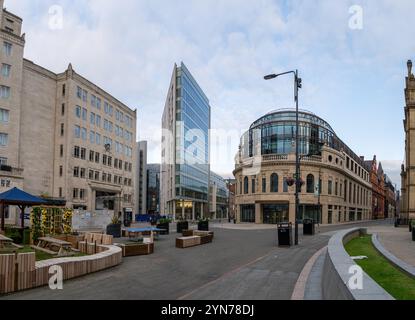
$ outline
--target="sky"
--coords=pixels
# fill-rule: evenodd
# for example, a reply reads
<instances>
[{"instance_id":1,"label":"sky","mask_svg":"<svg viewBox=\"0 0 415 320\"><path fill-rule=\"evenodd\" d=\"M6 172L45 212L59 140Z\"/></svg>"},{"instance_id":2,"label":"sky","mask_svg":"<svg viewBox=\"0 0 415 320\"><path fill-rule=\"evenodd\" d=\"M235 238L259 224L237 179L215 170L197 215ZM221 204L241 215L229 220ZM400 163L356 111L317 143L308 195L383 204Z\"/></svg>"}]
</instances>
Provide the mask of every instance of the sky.
<instances>
[{"instance_id":1,"label":"sky","mask_svg":"<svg viewBox=\"0 0 415 320\"><path fill-rule=\"evenodd\" d=\"M297 69L303 81L303 88L300 92L300 108L309 110L326 120L346 144L358 155L370 160L376 154L385 171L399 187L400 169L404 156L404 90L407 60L415 57L415 20L413 16L415 4L414 0L355 0L351 1L311 0L119 0L5 0L5 8L24 19L23 31L26 35L25 57L55 72L63 72L71 61L75 71L92 81L132 108L138 108L138 139L148 141L148 163L160 161L161 118L174 65L183 61L209 98L212 110L212 129L220 133L212 150L212 170L226 177L231 177L240 136L257 119L274 109L294 107L292 81L289 77L265 82L263 75ZM215 147L218 140L222 148Z\"/></svg>"}]
</instances>

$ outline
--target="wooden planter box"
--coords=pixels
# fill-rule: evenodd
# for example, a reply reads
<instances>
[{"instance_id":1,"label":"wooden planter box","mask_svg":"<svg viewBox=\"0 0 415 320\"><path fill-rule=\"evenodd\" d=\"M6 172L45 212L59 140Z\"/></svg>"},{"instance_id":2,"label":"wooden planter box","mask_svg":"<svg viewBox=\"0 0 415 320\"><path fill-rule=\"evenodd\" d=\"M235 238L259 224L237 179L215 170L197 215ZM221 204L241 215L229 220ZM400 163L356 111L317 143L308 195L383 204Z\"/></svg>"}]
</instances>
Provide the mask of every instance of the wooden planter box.
<instances>
[{"instance_id":1,"label":"wooden planter box","mask_svg":"<svg viewBox=\"0 0 415 320\"><path fill-rule=\"evenodd\" d=\"M138 243L136 244L122 244L121 246L123 254L123 257L153 254L154 252L154 243L146 244Z\"/></svg>"},{"instance_id":2,"label":"wooden planter box","mask_svg":"<svg viewBox=\"0 0 415 320\"><path fill-rule=\"evenodd\" d=\"M190 237L194 235L194 231L192 230L182 230L182 233L183 237Z\"/></svg>"},{"instance_id":3,"label":"wooden planter box","mask_svg":"<svg viewBox=\"0 0 415 320\"><path fill-rule=\"evenodd\" d=\"M209 231L209 221L199 221L198 224L198 230L201 231Z\"/></svg>"},{"instance_id":4,"label":"wooden planter box","mask_svg":"<svg viewBox=\"0 0 415 320\"><path fill-rule=\"evenodd\" d=\"M192 236L190 237L185 237L177 238L176 241L176 247L179 248L186 248L200 245L201 243L201 237L197 236Z\"/></svg>"},{"instance_id":5,"label":"wooden planter box","mask_svg":"<svg viewBox=\"0 0 415 320\"><path fill-rule=\"evenodd\" d=\"M214 232L212 231L205 231L195 230L194 232L193 230L193 235L198 236L211 236L212 240L214 236Z\"/></svg>"},{"instance_id":6,"label":"wooden planter box","mask_svg":"<svg viewBox=\"0 0 415 320\"><path fill-rule=\"evenodd\" d=\"M164 229L165 231L159 233L162 235L168 235L169 233L169 223L164 223L162 224L157 224L157 226L156 227L160 229Z\"/></svg>"},{"instance_id":7,"label":"wooden planter box","mask_svg":"<svg viewBox=\"0 0 415 320\"><path fill-rule=\"evenodd\" d=\"M209 234L211 235L206 235L200 236L201 240L201 245L207 244L212 242L213 240L213 235Z\"/></svg>"},{"instance_id":8,"label":"wooden planter box","mask_svg":"<svg viewBox=\"0 0 415 320\"><path fill-rule=\"evenodd\" d=\"M177 223L177 233L181 233L185 230L188 230L189 229L189 225L188 221L180 221L178 222Z\"/></svg>"}]
</instances>

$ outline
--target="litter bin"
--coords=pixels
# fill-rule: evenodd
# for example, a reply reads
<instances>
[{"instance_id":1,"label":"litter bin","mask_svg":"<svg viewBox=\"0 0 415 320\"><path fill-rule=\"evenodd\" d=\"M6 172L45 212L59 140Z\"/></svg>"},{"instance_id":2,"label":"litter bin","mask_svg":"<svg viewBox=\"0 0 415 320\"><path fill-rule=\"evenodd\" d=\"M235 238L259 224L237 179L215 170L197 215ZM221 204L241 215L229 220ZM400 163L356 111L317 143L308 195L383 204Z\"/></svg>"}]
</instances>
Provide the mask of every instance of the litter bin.
<instances>
[{"instance_id":1,"label":"litter bin","mask_svg":"<svg viewBox=\"0 0 415 320\"><path fill-rule=\"evenodd\" d=\"M291 222L289 223L284 223L278 224L278 245L281 246L292 246L293 241L292 238L292 224Z\"/></svg>"},{"instance_id":2,"label":"litter bin","mask_svg":"<svg viewBox=\"0 0 415 320\"><path fill-rule=\"evenodd\" d=\"M315 235L315 224L313 219L304 219L303 222L303 235Z\"/></svg>"}]
</instances>

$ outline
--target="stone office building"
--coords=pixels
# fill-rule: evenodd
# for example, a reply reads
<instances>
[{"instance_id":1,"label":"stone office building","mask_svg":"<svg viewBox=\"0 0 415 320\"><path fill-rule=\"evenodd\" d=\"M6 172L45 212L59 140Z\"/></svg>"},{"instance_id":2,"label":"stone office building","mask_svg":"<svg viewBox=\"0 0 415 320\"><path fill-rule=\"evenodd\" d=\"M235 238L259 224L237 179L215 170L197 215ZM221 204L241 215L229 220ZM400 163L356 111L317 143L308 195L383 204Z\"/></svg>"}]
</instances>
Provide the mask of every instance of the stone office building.
<instances>
[{"instance_id":1,"label":"stone office building","mask_svg":"<svg viewBox=\"0 0 415 320\"><path fill-rule=\"evenodd\" d=\"M92 216L104 213L108 216L134 208L135 147L136 127L136 112L96 85L75 72L71 64L63 73L54 73L24 58L25 36L21 34L22 19L3 9L0 13L1 28L0 35L1 50L0 55L1 66L0 85L0 159L2 166L0 172L0 193L16 186L35 195L40 196L65 199L69 208L87 210ZM14 223L13 211L11 207L8 223ZM0 0L1 9L4 1Z\"/></svg>"},{"instance_id":2,"label":"stone office building","mask_svg":"<svg viewBox=\"0 0 415 320\"><path fill-rule=\"evenodd\" d=\"M362 159L358 156L343 142L339 139L329 124L319 117L309 111L299 111L300 124L299 147L301 158L301 175L302 185L300 195L300 210L297 219L312 218L318 223L331 224L372 219L372 201L370 177ZM291 109L282 109L271 112L254 122L247 133L243 135L237 156L234 174L236 181L236 214L238 222L263 223L273 224L286 221L295 222L295 186L293 185L295 176L295 127L296 111Z\"/></svg>"},{"instance_id":3,"label":"stone office building","mask_svg":"<svg viewBox=\"0 0 415 320\"><path fill-rule=\"evenodd\" d=\"M406 79L405 96L405 107L404 111L405 115L404 121L405 141L405 161L401 169L401 197L400 210L401 218L411 219L415 219L415 77L412 71L413 64L410 59L407 64L408 72Z\"/></svg>"}]
</instances>

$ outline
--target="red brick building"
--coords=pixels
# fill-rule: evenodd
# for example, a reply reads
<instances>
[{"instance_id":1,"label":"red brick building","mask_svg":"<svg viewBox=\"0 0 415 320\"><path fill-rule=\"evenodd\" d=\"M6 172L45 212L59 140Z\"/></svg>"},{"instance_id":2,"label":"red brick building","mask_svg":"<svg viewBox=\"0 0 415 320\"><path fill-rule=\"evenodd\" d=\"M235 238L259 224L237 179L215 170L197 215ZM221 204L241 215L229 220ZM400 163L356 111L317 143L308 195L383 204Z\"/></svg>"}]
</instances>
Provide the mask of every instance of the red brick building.
<instances>
[{"instance_id":1,"label":"red brick building","mask_svg":"<svg viewBox=\"0 0 415 320\"><path fill-rule=\"evenodd\" d=\"M366 168L370 173L370 181L372 185L372 219L385 219L385 181L384 179L385 175L381 163L377 164L376 154L373 159L373 160L369 161L365 161Z\"/></svg>"}]
</instances>

